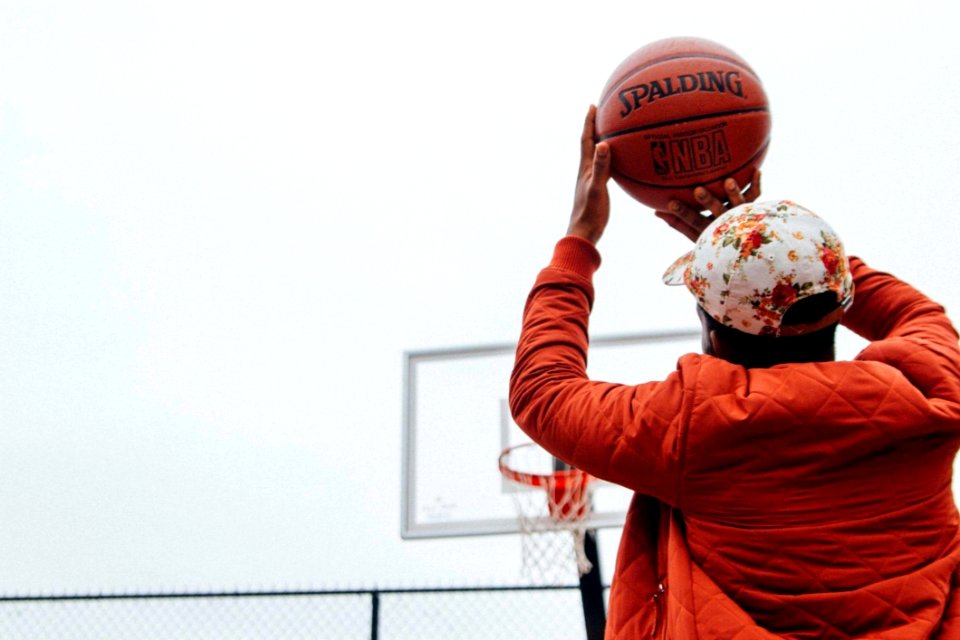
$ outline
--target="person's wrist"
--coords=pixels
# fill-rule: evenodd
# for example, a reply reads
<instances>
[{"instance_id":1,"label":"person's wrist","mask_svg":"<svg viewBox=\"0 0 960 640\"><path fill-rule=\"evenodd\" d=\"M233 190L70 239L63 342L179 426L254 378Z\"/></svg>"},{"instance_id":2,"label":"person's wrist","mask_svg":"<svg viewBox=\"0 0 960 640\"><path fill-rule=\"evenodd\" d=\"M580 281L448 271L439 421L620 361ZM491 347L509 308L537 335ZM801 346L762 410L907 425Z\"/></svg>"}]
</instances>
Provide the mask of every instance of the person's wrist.
<instances>
[{"instance_id":1,"label":"person's wrist","mask_svg":"<svg viewBox=\"0 0 960 640\"><path fill-rule=\"evenodd\" d=\"M597 225L581 221L571 221L566 234L581 238L589 242L594 245L598 242L602 234L603 229Z\"/></svg>"}]
</instances>

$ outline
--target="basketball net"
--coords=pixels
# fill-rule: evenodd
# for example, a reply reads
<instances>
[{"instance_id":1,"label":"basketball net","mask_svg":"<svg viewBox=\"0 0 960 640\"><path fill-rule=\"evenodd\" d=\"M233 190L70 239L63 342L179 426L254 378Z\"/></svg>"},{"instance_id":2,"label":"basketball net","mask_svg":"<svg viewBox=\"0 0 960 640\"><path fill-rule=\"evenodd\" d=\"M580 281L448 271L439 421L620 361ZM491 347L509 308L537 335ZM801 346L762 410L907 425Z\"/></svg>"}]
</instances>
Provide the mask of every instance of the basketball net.
<instances>
[{"instance_id":1,"label":"basketball net","mask_svg":"<svg viewBox=\"0 0 960 640\"><path fill-rule=\"evenodd\" d=\"M585 554L586 518L590 511L591 476L577 469L553 470L554 459L546 451L530 443L506 449L500 456L500 471L506 479L517 486L513 494L522 542L523 574L538 584L568 584L571 580L589 572L592 566ZM574 565L577 571L575 575L571 569Z\"/></svg>"}]
</instances>

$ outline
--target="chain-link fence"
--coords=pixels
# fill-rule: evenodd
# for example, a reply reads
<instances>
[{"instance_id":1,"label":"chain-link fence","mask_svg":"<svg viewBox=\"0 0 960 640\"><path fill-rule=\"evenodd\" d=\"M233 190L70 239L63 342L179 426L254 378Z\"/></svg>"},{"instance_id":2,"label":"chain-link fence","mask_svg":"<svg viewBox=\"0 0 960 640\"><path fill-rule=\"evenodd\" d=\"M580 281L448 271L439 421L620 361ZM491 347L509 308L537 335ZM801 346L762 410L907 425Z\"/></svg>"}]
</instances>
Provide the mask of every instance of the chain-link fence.
<instances>
[{"instance_id":1,"label":"chain-link fence","mask_svg":"<svg viewBox=\"0 0 960 640\"><path fill-rule=\"evenodd\" d=\"M0 597L0 638L40 640L114 640L119 638L197 640L300 639L363 640L448 639L516 640L520 638L579 639L586 638L580 594L577 587L486 587L419 589L288 591L243 593L148 594Z\"/></svg>"}]
</instances>

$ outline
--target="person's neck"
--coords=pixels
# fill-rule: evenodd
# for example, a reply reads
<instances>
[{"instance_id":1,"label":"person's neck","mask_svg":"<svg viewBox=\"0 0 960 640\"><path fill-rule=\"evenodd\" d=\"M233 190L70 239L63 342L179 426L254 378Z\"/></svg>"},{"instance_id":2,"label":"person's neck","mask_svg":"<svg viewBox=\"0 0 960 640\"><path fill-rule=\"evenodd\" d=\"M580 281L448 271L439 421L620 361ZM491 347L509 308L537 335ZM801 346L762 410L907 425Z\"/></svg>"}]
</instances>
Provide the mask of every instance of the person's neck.
<instances>
[{"instance_id":1,"label":"person's neck","mask_svg":"<svg viewBox=\"0 0 960 640\"><path fill-rule=\"evenodd\" d=\"M799 352L792 352L788 354L771 353L767 351L744 354L733 354L726 359L731 362L749 368L769 368L781 364L794 364L824 362L831 362L836 360L835 349L831 347L830 349Z\"/></svg>"}]
</instances>

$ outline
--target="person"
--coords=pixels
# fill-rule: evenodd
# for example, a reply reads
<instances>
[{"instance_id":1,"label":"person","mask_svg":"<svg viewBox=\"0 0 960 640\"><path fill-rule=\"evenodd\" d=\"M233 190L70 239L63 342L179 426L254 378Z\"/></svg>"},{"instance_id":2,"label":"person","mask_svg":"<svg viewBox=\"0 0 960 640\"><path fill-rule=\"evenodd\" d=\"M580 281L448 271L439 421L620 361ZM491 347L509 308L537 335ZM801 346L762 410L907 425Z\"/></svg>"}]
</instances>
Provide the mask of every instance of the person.
<instances>
[{"instance_id":1,"label":"person","mask_svg":"<svg viewBox=\"0 0 960 640\"><path fill-rule=\"evenodd\" d=\"M609 219L610 148L594 141L593 106L582 129L580 170L567 235L556 244L551 262L539 274L527 300L510 385L510 407L517 424L535 441L566 463L635 491L624 525L609 597L606 638L765 638L960 638L960 522L952 491L953 462L960 443L960 353L958 337L943 308L906 283L845 254L842 244L825 220L791 201L758 202L759 173L744 193L733 180L724 184L730 208L701 187L695 190L703 212L677 202L656 215L697 244L667 272L667 280L682 283L696 297L704 353L680 355L676 369L663 379L635 385L593 381L587 377L588 323L594 297L592 278L601 261L596 248ZM833 351L838 321L870 342L852 361L836 361Z\"/></svg>"}]
</instances>

